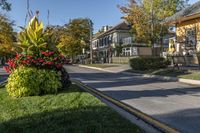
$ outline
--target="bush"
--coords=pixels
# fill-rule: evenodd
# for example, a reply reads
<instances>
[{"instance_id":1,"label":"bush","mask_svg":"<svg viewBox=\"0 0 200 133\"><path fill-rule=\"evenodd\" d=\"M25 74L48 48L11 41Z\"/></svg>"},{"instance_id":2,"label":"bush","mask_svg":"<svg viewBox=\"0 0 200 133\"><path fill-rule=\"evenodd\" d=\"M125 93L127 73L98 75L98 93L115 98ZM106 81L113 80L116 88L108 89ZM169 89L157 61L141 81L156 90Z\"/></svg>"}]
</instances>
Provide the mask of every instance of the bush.
<instances>
[{"instance_id":1,"label":"bush","mask_svg":"<svg viewBox=\"0 0 200 133\"><path fill-rule=\"evenodd\" d=\"M132 69L137 70L142 70L140 71L149 70L153 70L162 68L166 68L169 64L169 61L163 58L159 57L152 57L144 58L138 57L140 58L136 58L130 59L130 67L131 65Z\"/></svg>"},{"instance_id":2,"label":"bush","mask_svg":"<svg viewBox=\"0 0 200 133\"><path fill-rule=\"evenodd\" d=\"M29 96L45 94L53 93L57 93L58 89L62 86L60 81L61 73L54 70L46 69L38 69L34 67L26 67L20 66L22 67L19 67L12 72L8 79L8 83L6 86L6 88L10 96L16 97Z\"/></svg>"}]
</instances>

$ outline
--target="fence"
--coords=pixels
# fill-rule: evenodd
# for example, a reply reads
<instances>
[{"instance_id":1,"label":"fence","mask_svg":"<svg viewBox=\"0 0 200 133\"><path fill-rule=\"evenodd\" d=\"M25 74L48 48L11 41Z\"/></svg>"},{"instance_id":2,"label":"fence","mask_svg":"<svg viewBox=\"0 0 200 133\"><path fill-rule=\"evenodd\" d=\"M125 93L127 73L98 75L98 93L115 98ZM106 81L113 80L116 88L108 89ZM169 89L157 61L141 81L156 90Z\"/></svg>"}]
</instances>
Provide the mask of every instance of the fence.
<instances>
[{"instance_id":1,"label":"fence","mask_svg":"<svg viewBox=\"0 0 200 133\"><path fill-rule=\"evenodd\" d=\"M137 55L133 56L121 57L112 57L112 63L121 64L128 64L130 59L133 58L141 57L152 56L152 49L149 47L136 47L137 49Z\"/></svg>"}]
</instances>

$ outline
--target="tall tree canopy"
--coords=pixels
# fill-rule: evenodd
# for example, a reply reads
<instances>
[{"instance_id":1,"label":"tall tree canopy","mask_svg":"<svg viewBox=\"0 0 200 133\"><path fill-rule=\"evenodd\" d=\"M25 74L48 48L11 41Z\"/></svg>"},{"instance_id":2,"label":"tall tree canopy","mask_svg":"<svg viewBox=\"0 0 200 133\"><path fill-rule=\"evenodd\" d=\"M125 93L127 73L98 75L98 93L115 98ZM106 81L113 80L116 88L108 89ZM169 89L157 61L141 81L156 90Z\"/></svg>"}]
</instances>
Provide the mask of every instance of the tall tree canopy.
<instances>
[{"instance_id":1,"label":"tall tree canopy","mask_svg":"<svg viewBox=\"0 0 200 133\"><path fill-rule=\"evenodd\" d=\"M160 39L163 34L167 31L167 27L163 26L161 23L165 18L170 16L172 15L179 10L183 8L186 4L188 0L129 0L129 4L126 6L119 6L120 10L124 13L125 13L124 19L128 21L128 22L132 24L132 32L136 34L136 41L140 42L141 41L145 42L152 45L153 46L156 40Z\"/></svg>"},{"instance_id":2,"label":"tall tree canopy","mask_svg":"<svg viewBox=\"0 0 200 133\"><path fill-rule=\"evenodd\" d=\"M0 0L0 6L3 10L10 11L11 9L11 4L6 1L8 0Z\"/></svg>"},{"instance_id":3,"label":"tall tree canopy","mask_svg":"<svg viewBox=\"0 0 200 133\"><path fill-rule=\"evenodd\" d=\"M79 54L82 54L82 49L89 49L90 38L90 34L92 27L92 23L90 19L86 18L78 18L76 19L70 20L69 23L65 24L60 30L57 30L57 36L59 36L59 43L57 46L60 51L64 54L72 58Z\"/></svg>"},{"instance_id":4,"label":"tall tree canopy","mask_svg":"<svg viewBox=\"0 0 200 133\"><path fill-rule=\"evenodd\" d=\"M13 26L13 22L12 22L4 15L0 14L0 54L9 54L12 52L13 44L13 40L14 42L15 37L12 26Z\"/></svg>"},{"instance_id":5,"label":"tall tree canopy","mask_svg":"<svg viewBox=\"0 0 200 133\"><path fill-rule=\"evenodd\" d=\"M90 29L92 25L92 23L90 19L86 18L79 18L71 20L70 21L69 23L65 25L66 30L70 35L79 40L81 40L85 42L87 44L89 43L90 39Z\"/></svg>"}]
</instances>

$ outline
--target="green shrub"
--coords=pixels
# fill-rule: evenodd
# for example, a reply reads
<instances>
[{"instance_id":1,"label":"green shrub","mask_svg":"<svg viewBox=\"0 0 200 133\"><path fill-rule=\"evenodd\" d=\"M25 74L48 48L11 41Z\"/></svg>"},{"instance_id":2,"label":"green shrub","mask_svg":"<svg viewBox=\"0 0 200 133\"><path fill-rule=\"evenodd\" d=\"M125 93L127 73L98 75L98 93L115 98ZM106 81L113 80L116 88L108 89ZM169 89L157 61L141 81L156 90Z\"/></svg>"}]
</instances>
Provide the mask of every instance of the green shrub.
<instances>
[{"instance_id":1,"label":"green shrub","mask_svg":"<svg viewBox=\"0 0 200 133\"><path fill-rule=\"evenodd\" d=\"M153 70L162 68L166 68L169 64L169 61L163 58L159 57L150 57L144 58L138 57L140 58L136 58L130 59L130 67L131 65L132 69L137 70L142 70L140 71L149 70Z\"/></svg>"},{"instance_id":2,"label":"green shrub","mask_svg":"<svg viewBox=\"0 0 200 133\"><path fill-rule=\"evenodd\" d=\"M45 94L52 93L56 93L59 87L60 88L61 88L60 75L57 71L53 70L45 69L39 69L32 67L23 67L21 66L13 71L9 77L8 79L8 83L6 86L6 88L10 96L16 97L29 96Z\"/></svg>"}]
</instances>

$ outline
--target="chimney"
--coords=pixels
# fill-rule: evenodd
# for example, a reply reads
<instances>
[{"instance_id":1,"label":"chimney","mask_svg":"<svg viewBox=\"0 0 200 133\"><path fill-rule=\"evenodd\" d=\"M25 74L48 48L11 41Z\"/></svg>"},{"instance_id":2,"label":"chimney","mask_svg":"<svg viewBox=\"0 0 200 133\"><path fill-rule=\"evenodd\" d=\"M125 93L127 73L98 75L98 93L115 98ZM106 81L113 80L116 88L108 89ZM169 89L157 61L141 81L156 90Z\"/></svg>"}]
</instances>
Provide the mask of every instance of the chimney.
<instances>
[{"instance_id":1,"label":"chimney","mask_svg":"<svg viewBox=\"0 0 200 133\"><path fill-rule=\"evenodd\" d=\"M107 26L103 26L104 32L105 32L109 29L108 24Z\"/></svg>"}]
</instances>

